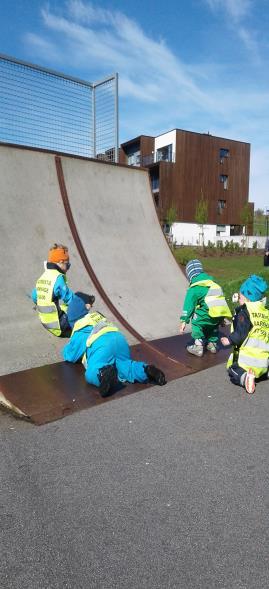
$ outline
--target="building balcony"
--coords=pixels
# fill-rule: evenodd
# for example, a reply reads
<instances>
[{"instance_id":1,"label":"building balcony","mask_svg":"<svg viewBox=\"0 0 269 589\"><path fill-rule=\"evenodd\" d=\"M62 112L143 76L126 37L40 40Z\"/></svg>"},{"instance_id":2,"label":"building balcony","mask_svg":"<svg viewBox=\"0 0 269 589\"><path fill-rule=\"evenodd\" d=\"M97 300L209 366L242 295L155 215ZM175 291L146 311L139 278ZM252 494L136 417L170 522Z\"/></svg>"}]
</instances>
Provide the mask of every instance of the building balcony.
<instances>
[{"instance_id":1,"label":"building balcony","mask_svg":"<svg viewBox=\"0 0 269 589\"><path fill-rule=\"evenodd\" d=\"M173 153L166 155L155 152L156 153L147 154L140 157L140 164L142 167L146 167L157 163L157 164L163 161L166 162L175 163L175 153Z\"/></svg>"}]
</instances>

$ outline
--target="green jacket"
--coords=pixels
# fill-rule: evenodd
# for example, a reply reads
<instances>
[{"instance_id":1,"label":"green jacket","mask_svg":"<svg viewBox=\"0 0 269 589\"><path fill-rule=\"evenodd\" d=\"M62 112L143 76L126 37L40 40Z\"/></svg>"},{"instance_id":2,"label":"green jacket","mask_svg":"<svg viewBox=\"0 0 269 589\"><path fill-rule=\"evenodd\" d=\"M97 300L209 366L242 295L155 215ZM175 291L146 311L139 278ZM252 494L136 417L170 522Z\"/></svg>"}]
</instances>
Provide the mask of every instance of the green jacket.
<instances>
[{"instance_id":1,"label":"green jacket","mask_svg":"<svg viewBox=\"0 0 269 589\"><path fill-rule=\"evenodd\" d=\"M205 301L205 297L209 289L208 287L198 285L195 287L193 286L188 288L185 298L182 313L179 321L185 322L188 324L192 318L200 323L204 324L213 325L218 325L221 321L221 317L213 318L209 316L207 303L206 305ZM215 279L203 272L196 276L192 279L191 284L192 285L202 280L213 280Z\"/></svg>"}]
</instances>

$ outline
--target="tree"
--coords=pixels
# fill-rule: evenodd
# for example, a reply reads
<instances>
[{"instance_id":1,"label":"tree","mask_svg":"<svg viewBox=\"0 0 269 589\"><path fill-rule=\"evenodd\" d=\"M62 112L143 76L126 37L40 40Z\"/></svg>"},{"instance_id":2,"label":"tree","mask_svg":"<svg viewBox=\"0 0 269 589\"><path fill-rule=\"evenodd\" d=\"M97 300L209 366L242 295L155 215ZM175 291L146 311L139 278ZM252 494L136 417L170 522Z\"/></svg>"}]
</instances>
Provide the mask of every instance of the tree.
<instances>
[{"instance_id":1,"label":"tree","mask_svg":"<svg viewBox=\"0 0 269 589\"><path fill-rule=\"evenodd\" d=\"M167 211L165 219L165 223L169 226L169 232L168 236L166 233L166 238L171 248L172 246L173 248L173 236L171 232L171 228L173 224L176 220L177 216L177 212L176 208L172 203L172 205Z\"/></svg>"},{"instance_id":2,"label":"tree","mask_svg":"<svg viewBox=\"0 0 269 589\"><path fill-rule=\"evenodd\" d=\"M166 219L166 223L171 227L176 220L177 216L177 211L175 206L173 205L167 210Z\"/></svg>"},{"instance_id":3,"label":"tree","mask_svg":"<svg viewBox=\"0 0 269 589\"><path fill-rule=\"evenodd\" d=\"M245 228L246 244L247 246L248 244L248 228L249 224L253 223L253 213L251 207L249 203L245 203L241 211L240 215L242 226L243 224Z\"/></svg>"},{"instance_id":4,"label":"tree","mask_svg":"<svg viewBox=\"0 0 269 589\"><path fill-rule=\"evenodd\" d=\"M207 199L205 199L202 188L200 198L197 202L196 206L195 215L195 222L199 225L201 229L202 241L202 245L204 248L204 224L206 224L208 220L208 203Z\"/></svg>"},{"instance_id":5,"label":"tree","mask_svg":"<svg viewBox=\"0 0 269 589\"><path fill-rule=\"evenodd\" d=\"M254 221L253 234L256 235L260 235L262 236L266 235L266 217L263 209L257 208L254 212Z\"/></svg>"}]
</instances>

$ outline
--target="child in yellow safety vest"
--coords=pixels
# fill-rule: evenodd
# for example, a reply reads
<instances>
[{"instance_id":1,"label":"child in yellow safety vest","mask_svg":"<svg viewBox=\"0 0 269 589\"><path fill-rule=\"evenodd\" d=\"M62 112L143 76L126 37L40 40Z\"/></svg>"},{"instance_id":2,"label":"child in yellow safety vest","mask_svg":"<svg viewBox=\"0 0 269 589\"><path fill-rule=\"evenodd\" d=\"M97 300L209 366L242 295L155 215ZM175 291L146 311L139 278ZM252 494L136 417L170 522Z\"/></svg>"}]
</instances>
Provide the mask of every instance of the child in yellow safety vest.
<instances>
[{"instance_id":1,"label":"child in yellow safety vest","mask_svg":"<svg viewBox=\"0 0 269 589\"><path fill-rule=\"evenodd\" d=\"M68 316L69 322L73 329L71 338L61 351L65 361L75 363L81 360L85 369L85 378L88 383L98 387L101 397L107 397L119 383L127 382L131 383L138 382L142 383L150 381L161 386L166 384L165 374L155 366L141 361L132 360L128 343L124 335L119 331L118 327L110 322L100 313L91 311L91 297L83 293L76 293L73 297L68 308Z\"/></svg>"},{"instance_id":2,"label":"child in yellow safety vest","mask_svg":"<svg viewBox=\"0 0 269 589\"><path fill-rule=\"evenodd\" d=\"M252 275L240 286L239 301L239 305L235 310L231 332L228 337L222 337L221 341L224 346L233 345L233 351L228 359L227 366L229 376L232 383L244 387L247 393L253 394L255 390L255 380L268 375L269 345L269 311L265 306L263 298L268 286L265 280L261 276Z\"/></svg>"},{"instance_id":3,"label":"child in yellow safety vest","mask_svg":"<svg viewBox=\"0 0 269 589\"><path fill-rule=\"evenodd\" d=\"M70 266L68 248L61 244L55 244L49 251L48 258L46 263L44 272L37 281L36 286L32 291L31 297L37 308L42 325L52 334L61 337L70 337L72 329L69 324L66 313L68 305L73 297L73 292L69 287L67 283L66 274Z\"/></svg>"},{"instance_id":4,"label":"child in yellow safety vest","mask_svg":"<svg viewBox=\"0 0 269 589\"><path fill-rule=\"evenodd\" d=\"M187 324L191 321L192 330L191 332L194 343L186 347L188 352L199 357L203 356L205 345L209 352L216 353L219 339L219 325L223 322L225 318L230 319L232 315L224 296L221 287L208 274L204 273L202 264L198 259L193 259L186 264L186 275L190 284L186 294L180 319L180 333L183 333Z\"/></svg>"}]
</instances>

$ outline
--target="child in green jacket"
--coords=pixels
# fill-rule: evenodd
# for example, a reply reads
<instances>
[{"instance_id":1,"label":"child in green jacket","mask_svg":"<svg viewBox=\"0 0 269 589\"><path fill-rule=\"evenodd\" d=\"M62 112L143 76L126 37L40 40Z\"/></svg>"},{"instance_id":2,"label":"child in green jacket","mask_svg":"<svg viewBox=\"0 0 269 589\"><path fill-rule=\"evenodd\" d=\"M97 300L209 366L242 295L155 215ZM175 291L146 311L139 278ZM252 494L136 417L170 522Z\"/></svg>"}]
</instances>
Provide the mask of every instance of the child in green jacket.
<instances>
[{"instance_id":1,"label":"child in green jacket","mask_svg":"<svg viewBox=\"0 0 269 589\"><path fill-rule=\"evenodd\" d=\"M203 272L203 266L199 260L195 259L188 262L186 266L186 275L190 284L187 291L180 320L180 333L183 333L187 324L191 321L192 329L191 333L194 340L193 344L187 346L187 351L192 354L200 357L203 356L205 343L208 351L216 354L219 337L219 326L223 321L225 317L231 319L232 315L223 294L221 287L214 281L212 277Z\"/></svg>"}]
</instances>

